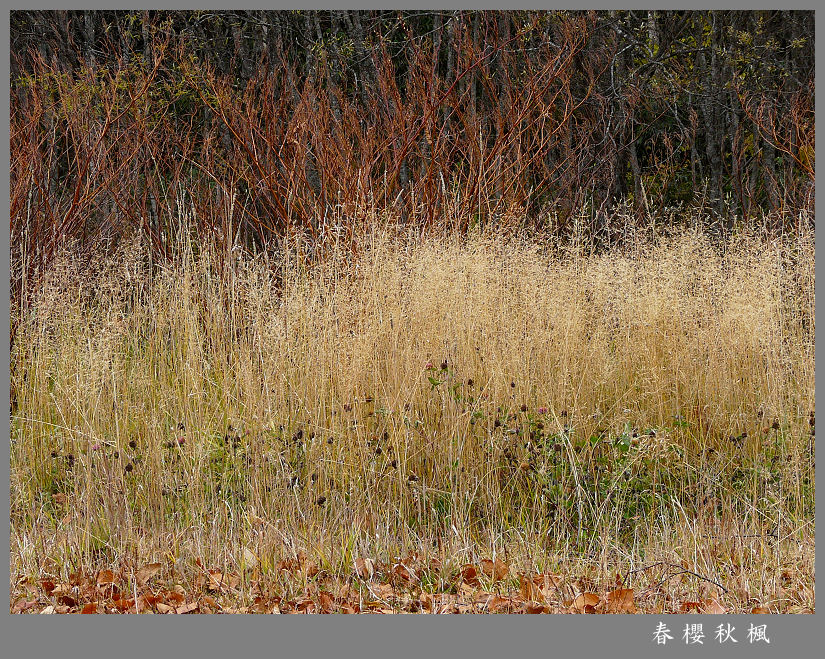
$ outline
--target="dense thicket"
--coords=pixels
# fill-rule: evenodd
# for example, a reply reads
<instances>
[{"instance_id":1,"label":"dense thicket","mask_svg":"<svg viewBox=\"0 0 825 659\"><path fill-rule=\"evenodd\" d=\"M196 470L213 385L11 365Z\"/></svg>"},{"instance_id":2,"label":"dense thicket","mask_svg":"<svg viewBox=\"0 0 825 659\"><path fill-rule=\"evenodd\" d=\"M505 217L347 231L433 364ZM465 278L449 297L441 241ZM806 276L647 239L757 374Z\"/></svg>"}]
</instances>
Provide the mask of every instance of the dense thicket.
<instances>
[{"instance_id":1,"label":"dense thicket","mask_svg":"<svg viewBox=\"0 0 825 659\"><path fill-rule=\"evenodd\" d=\"M430 228L525 221L543 230L564 231L574 217L585 219L592 234L610 241L610 213L617 203L645 222L674 204L703 205L723 228L770 212L780 229L801 210L814 208L814 13L802 11L539 12L535 11L17 11L11 15L11 233L16 263L26 265L13 275L14 288L43 268L63 239L117 238L140 227L159 254L167 251L184 220L230 244L258 245L292 230L319 240L349 235L376 210Z\"/></svg>"}]
</instances>

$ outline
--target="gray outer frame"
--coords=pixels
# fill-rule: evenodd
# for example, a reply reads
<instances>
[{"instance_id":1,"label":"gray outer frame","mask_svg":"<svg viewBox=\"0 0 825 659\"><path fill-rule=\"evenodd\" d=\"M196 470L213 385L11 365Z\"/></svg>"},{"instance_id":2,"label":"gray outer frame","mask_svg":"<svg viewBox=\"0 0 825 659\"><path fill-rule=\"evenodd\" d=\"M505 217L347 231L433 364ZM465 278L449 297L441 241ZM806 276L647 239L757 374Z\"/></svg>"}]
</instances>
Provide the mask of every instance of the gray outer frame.
<instances>
[{"instance_id":1,"label":"gray outer frame","mask_svg":"<svg viewBox=\"0 0 825 659\"><path fill-rule=\"evenodd\" d=\"M752 659L782 655L801 658L817 656L818 614L755 616L744 615L522 616L208 616L165 617L161 616L84 616L77 618L66 616L5 615L1 624L0 656L7 657L150 657L154 656L185 657L350 657L512 657L689 657L746 656ZM402 3L403 8L501 9L502 5L483 2ZM396 3L363 2L335 3L325 0L311 8L387 8ZM682 636L686 624L704 624L704 645L686 645ZM749 624L766 624L771 643L748 644L747 631ZM732 624L738 643L719 645L714 630L721 624ZM707 3L691 7L633 2L633 9L695 9L716 8ZM222 9L210 2L187 0L175 3L175 9ZM655 644L653 636L659 622L664 622L673 637L665 646ZM730 9L773 9L778 5L761 1ZM4 114L3 147L9 157L9 114ZM2 277L9 283L9 248L0 250L3 256ZM554 7L533 0L520 3L518 8L550 9ZM1 176L6 199L10 198L8 169ZM792 8L815 9L814 0L803 0ZM594 9L624 9L629 5L608 5L601 1ZM0 488L4 509L9 510L8 487ZM9 55L4 49L2 72L8 79ZM2 14L5 35L9 35L9 10ZM87 2L85 8L113 9L118 7ZM818 104L822 108L821 76L817 72ZM5 371L9 372L9 350L1 352ZM9 478L9 463L7 459L1 464L6 484ZM3 88L3 107L9 108L9 87ZM296 4L272 8L297 9L308 7ZM9 298L3 297L4 309L8 318ZM817 32L822 25L821 14L815 18ZM4 538L9 541L9 527L4 527ZM3 383L6 398L9 384Z\"/></svg>"}]
</instances>

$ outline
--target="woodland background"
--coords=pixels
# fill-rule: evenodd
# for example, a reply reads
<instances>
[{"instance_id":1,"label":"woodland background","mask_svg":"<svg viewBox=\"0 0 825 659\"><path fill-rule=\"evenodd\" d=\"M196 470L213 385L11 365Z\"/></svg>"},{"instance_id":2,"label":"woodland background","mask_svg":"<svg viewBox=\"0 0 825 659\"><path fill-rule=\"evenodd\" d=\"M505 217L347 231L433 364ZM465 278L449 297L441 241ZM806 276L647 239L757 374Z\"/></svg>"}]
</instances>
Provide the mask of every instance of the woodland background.
<instances>
[{"instance_id":1,"label":"woodland background","mask_svg":"<svg viewBox=\"0 0 825 659\"><path fill-rule=\"evenodd\" d=\"M17 300L68 240L94 254L138 228L158 255L168 254L181 230L214 237L224 244L256 249L286 233L304 233L318 248L330 239L351 239L375 211L429 229L516 224L564 236L575 223L601 245L621 239L608 219L618 204L628 208L640 223L664 222L673 207L701 206L716 232L769 215L768 230L791 229L800 209L814 209L814 13L808 11L14 11L11 17L11 199L12 289Z\"/></svg>"}]
</instances>

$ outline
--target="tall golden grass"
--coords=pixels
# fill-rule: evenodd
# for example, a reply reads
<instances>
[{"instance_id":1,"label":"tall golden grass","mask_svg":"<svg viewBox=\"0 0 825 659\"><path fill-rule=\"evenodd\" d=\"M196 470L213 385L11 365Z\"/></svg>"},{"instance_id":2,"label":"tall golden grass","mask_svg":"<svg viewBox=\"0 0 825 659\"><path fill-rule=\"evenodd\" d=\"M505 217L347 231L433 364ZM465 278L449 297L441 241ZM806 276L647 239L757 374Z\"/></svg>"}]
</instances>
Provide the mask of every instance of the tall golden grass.
<instances>
[{"instance_id":1,"label":"tall golden grass","mask_svg":"<svg viewBox=\"0 0 825 659\"><path fill-rule=\"evenodd\" d=\"M146 251L135 243L88 274L62 256L19 321L11 362L11 579L17 580L156 560L190 576L203 565L241 570L251 551L264 575L282 558L303 549L328 571L347 572L356 556L391 557L413 551L440 557L450 566L497 554L524 570L540 567L612 581L616 574L666 559L727 586L727 605L743 611L756 601L783 611L813 609L814 457L814 249L812 236L773 241L740 235L721 244L698 232L642 241L601 255L513 237L426 238L375 233L355 260L344 250L309 266L299 246L285 244L279 254L250 258L184 248L172 265L151 265ZM692 596L711 585L695 581L664 584Z\"/></svg>"}]
</instances>

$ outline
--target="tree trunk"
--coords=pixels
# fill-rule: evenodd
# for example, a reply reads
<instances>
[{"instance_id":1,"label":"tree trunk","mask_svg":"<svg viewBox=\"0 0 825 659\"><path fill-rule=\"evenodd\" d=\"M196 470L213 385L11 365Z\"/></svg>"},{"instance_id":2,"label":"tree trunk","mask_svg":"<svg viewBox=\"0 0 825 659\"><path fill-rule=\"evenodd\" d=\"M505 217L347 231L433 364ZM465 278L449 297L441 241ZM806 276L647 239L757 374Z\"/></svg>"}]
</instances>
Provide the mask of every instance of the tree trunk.
<instances>
[{"instance_id":1,"label":"tree trunk","mask_svg":"<svg viewBox=\"0 0 825 659\"><path fill-rule=\"evenodd\" d=\"M95 31L94 18L95 12L89 11L83 11L84 23L84 57L89 65L94 66L95 62L95 56L94 52L95 42Z\"/></svg>"}]
</instances>

